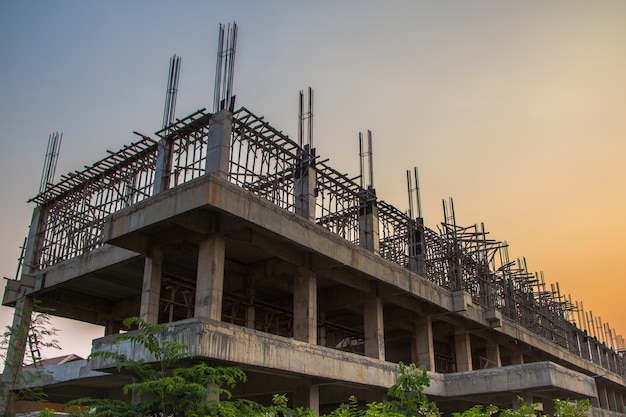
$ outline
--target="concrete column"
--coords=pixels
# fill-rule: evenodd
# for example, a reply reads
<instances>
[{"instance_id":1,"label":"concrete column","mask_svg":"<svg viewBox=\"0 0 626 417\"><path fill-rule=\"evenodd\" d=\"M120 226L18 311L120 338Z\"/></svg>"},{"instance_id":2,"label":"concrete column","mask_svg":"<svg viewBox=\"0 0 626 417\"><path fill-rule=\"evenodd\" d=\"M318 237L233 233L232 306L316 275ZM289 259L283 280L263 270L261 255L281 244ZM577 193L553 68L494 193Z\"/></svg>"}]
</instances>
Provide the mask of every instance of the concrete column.
<instances>
[{"instance_id":1,"label":"concrete column","mask_svg":"<svg viewBox=\"0 0 626 417\"><path fill-rule=\"evenodd\" d=\"M619 409L617 404L617 400L615 390L611 389L607 389L608 402L609 408L612 411L618 411Z\"/></svg>"},{"instance_id":2,"label":"concrete column","mask_svg":"<svg viewBox=\"0 0 626 417\"><path fill-rule=\"evenodd\" d=\"M425 256L424 252L425 244L425 237L423 231L424 225L423 218L419 217L415 219L417 229L409 231L409 268L411 271L421 275L425 275Z\"/></svg>"},{"instance_id":3,"label":"concrete column","mask_svg":"<svg viewBox=\"0 0 626 417\"><path fill-rule=\"evenodd\" d=\"M316 276L313 272L306 270L299 270L294 279L293 312L294 310L294 339L312 344L317 344L317 283Z\"/></svg>"},{"instance_id":4,"label":"concrete column","mask_svg":"<svg viewBox=\"0 0 626 417\"><path fill-rule=\"evenodd\" d=\"M522 350L519 348L512 347L511 350L511 364L514 365L519 364L523 364L524 362Z\"/></svg>"},{"instance_id":5,"label":"concrete column","mask_svg":"<svg viewBox=\"0 0 626 417\"><path fill-rule=\"evenodd\" d=\"M386 359L385 358L384 329L383 316L383 309L382 300L378 297L374 295L369 295L365 297L363 309L363 314L364 318L365 356L382 360Z\"/></svg>"},{"instance_id":6,"label":"concrete column","mask_svg":"<svg viewBox=\"0 0 626 417\"><path fill-rule=\"evenodd\" d=\"M317 188L315 165L315 157L314 150L310 150L310 145L306 144L303 152L299 152L300 161L295 170L294 193L295 191L295 213L311 221L315 221L316 201L316 186Z\"/></svg>"},{"instance_id":7,"label":"concrete column","mask_svg":"<svg viewBox=\"0 0 626 417\"><path fill-rule=\"evenodd\" d=\"M377 254L380 252L379 231L379 222L376 195L374 188L369 187L367 192L364 192L361 197L359 213L359 246Z\"/></svg>"},{"instance_id":8,"label":"concrete column","mask_svg":"<svg viewBox=\"0 0 626 417\"><path fill-rule=\"evenodd\" d=\"M138 390L132 390L131 393L131 404L136 405L141 403L141 395L136 391ZM139 382L138 378L134 376L132 378L132 382L133 384Z\"/></svg>"},{"instance_id":9,"label":"concrete column","mask_svg":"<svg viewBox=\"0 0 626 417\"><path fill-rule=\"evenodd\" d=\"M255 295L255 288L248 288L248 300L250 304L246 308L245 318L246 320L246 327L252 329L256 328L255 322L256 318L256 310L254 305Z\"/></svg>"},{"instance_id":10,"label":"concrete column","mask_svg":"<svg viewBox=\"0 0 626 417\"><path fill-rule=\"evenodd\" d=\"M417 318L415 324L414 350L412 353L412 361L418 366L423 365L430 371L435 371L434 347L433 343L432 318L429 316Z\"/></svg>"},{"instance_id":11,"label":"concrete column","mask_svg":"<svg viewBox=\"0 0 626 417\"><path fill-rule=\"evenodd\" d=\"M325 319L325 313L322 312L318 312L318 345L323 346L327 346L326 332Z\"/></svg>"},{"instance_id":12,"label":"concrete column","mask_svg":"<svg viewBox=\"0 0 626 417\"><path fill-rule=\"evenodd\" d=\"M498 368L502 366L501 361L500 349L499 345L495 336L487 342L486 349L487 368Z\"/></svg>"},{"instance_id":13,"label":"concrete column","mask_svg":"<svg viewBox=\"0 0 626 417\"><path fill-rule=\"evenodd\" d=\"M152 247L150 255L145 257L144 268L143 282L140 309L140 318L147 323L154 324L158 324L159 307L161 284L162 275L163 253L162 248L158 247Z\"/></svg>"},{"instance_id":14,"label":"concrete column","mask_svg":"<svg viewBox=\"0 0 626 417\"><path fill-rule=\"evenodd\" d=\"M28 334L31 322L31 317L34 307L34 302L32 298L24 294L26 288L22 287L20 291L20 295L17 300L6 354L4 371L2 375L2 379L4 383L2 389L4 391L0 397L0 412L3 413L11 407L10 401L11 399L10 390L14 388L18 381L19 374L22 368Z\"/></svg>"},{"instance_id":15,"label":"concrete column","mask_svg":"<svg viewBox=\"0 0 626 417\"><path fill-rule=\"evenodd\" d=\"M386 391L382 390L378 390L370 389L370 390L365 391L363 400L364 400L366 404L369 404L375 402L382 402L386 400L387 400L387 398Z\"/></svg>"},{"instance_id":16,"label":"concrete column","mask_svg":"<svg viewBox=\"0 0 626 417\"><path fill-rule=\"evenodd\" d=\"M11 407L9 391L14 387L17 382L23 363L31 317L34 307L34 300L25 293L34 289L35 281L31 275L40 269L40 259L47 215L47 210L38 206L33 211L22 262L23 266L19 280L18 296L15 309L6 353L4 370L1 378L4 383L2 388L3 392L0 396L0 413L4 413Z\"/></svg>"},{"instance_id":17,"label":"concrete column","mask_svg":"<svg viewBox=\"0 0 626 417\"><path fill-rule=\"evenodd\" d=\"M524 391L526 392L517 393L513 393L512 396L512 408L517 411L520 407L522 401L530 405L533 401L532 394L528 392Z\"/></svg>"},{"instance_id":18,"label":"concrete column","mask_svg":"<svg viewBox=\"0 0 626 417\"><path fill-rule=\"evenodd\" d=\"M219 387L215 384L209 384L207 393L205 397L205 401L207 402L212 401L219 401L220 399L220 395L216 392L214 391Z\"/></svg>"},{"instance_id":19,"label":"concrete column","mask_svg":"<svg viewBox=\"0 0 626 417\"><path fill-rule=\"evenodd\" d=\"M45 231L45 223L48 213L44 208L38 206L33 211L32 217L25 249L24 254L22 274L31 274L39 270L42 245Z\"/></svg>"},{"instance_id":20,"label":"concrete column","mask_svg":"<svg viewBox=\"0 0 626 417\"><path fill-rule=\"evenodd\" d=\"M226 110L223 110L212 116L209 122L209 131L207 141L207 152L205 169L205 173L216 173L225 179L228 177L230 150L230 145L232 130L232 124L233 118L232 113Z\"/></svg>"},{"instance_id":21,"label":"concrete column","mask_svg":"<svg viewBox=\"0 0 626 417\"><path fill-rule=\"evenodd\" d=\"M615 393L617 409L618 412L625 413L626 411L624 407L625 406L624 401L624 399L621 393L616 391Z\"/></svg>"},{"instance_id":22,"label":"concrete column","mask_svg":"<svg viewBox=\"0 0 626 417\"><path fill-rule=\"evenodd\" d=\"M109 319L106 323L104 331L105 336L115 335L120 333L120 332L123 328L123 323L118 320L113 319Z\"/></svg>"},{"instance_id":23,"label":"concrete column","mask_svg":"<svg viewBox=\"0 0 626 417\"><path fill-rule=\"evenodd\" d=\"M466 330L461 328L455 331L455 347L456 369L457 372L467 371L471 371L473 369L472 364L471 347L470 338L470 334Z\"/></svg>"},{"instance_id":24,"label":"concrete column","mask_svg":"<svg viewBox=\"0 0 626 417\"><path fill-rule=\"evenodd\" d=\"M597 386L598 398L600 404L600 408L609 410L609 403L607 391L606 387L596 382Z\"/></svg>"},{"instance_id":25,"label":"concrete column","mask_svg":"<svg viewBox=\"0 0 626 417\"><path fill-rule=\"evenodd\" d=\"M314 385L309 381L307 382L299 383L295 385L293 396L294 406L308 408L312 409L315 415L319 415L319 386Z\"/></svg>"},{"instance_id":26,"label":"concrete column","mask_svg":"<svg viewBox=\"0 0 626 417\"><path fill-rule=\"evenodd\" d=\"M158 142L158 147L154 181L152 195L155 195L168 189L170 185L172 158L172 142L167 139L163 138Z\"/></svg>"},{"instance_id":27,"label":"concrete column","mask_svg":"<svg viewBox=\"0 0 626 417\"><path fill-rule=\"evenodd\" d=\"M542 398L543 413L548 415L549 416L554 416L556 411L554 404L554 400L550 394L547 398Z\"/></svg>"},{"instance_id":28,"label":"concrete column","mask_svg":"<svg viewBox=\"0 0 626 417\"><path fill-rule=\"evenodd\" d=\"M223 291L225 252L225 243L222 237L216 235L212 235L199 244L197 276L195 304L195 317L204 317L221 321Z\"/></svg>"}]
</instances>

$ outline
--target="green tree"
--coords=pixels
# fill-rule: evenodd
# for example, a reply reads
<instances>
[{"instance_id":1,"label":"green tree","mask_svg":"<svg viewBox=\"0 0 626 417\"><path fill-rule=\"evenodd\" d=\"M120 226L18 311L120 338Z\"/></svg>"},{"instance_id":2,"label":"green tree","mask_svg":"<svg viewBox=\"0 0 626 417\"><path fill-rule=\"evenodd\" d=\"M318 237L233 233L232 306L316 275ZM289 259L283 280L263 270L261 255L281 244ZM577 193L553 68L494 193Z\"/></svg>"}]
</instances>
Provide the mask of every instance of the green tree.
<instances>
[{"instance_id":1,"label":"green tree","mask_svg":"<svg viewBox=\"0 0 626 417\"><path fill-rule=\"evenodd\" d=\"M500 409L496 406L492 405L487 406L477 405L469 409L462 412L457 412L453 413L453 417L490 417L499 414L500 417L543 417L548 415L538 411L540 403L532 402L526 402L522 397L517 397L518 405L516 408ZM587 400L569 401L571 400L554 399L555 410L554 417L583 417L587 415L591 408L591 403Z\"/></svg>"},{"instance_id":2,"label":"green tree","mask_svg":"<svg viewBox=\"0 0 626 417\"><path fill-rule=\"evenodd\" d=\"M212 395L224 395L230 399L231 393L226 387L233 388L237 383L247 380L243 371L230 367L211 367L203 361L189 367L173 368L180 360L188 357L188 347L179 343L165 340L159 337L166 327L159 325L149 324L134 316L123 322L129 328L136 327L138 331L132 331L118 336L114 339L115 343L130 341L144 348L156 361L152 364L133 360L118 352L94 352L89 358L98 357L116 361L118 373L123 371L132 375L136 381L123 387L124 394L131 394L140 400L133 403L116 400L83 398L67 403L74 415L89 415L93 413L99 416L150 416L154 415L175 416L196 416L207 415L217 407L208 400Z\"/></svg>"},{"instance_id":3,"label":"green tree","mask_svg":"<svg viewBox=\"0 0 626 417\"><path fill-rule=\"evenodd\" d=\"M469 409L462 412L454 412L452 417L490 417L496 415L499 411L499 407L492 405L487 406L479 405L475 405Z\"/></svg>"},{"instance_id":4,"label":"green tree","mask_svg":"<svg viewBox=\"0 0 626 417\"><path fill-rule=\"evenodd\" d=\"M400 373L395 383L388 391L389 401L374 402L361 406L355 397L351 396L348 403L340 406L325 417L403 417L407 416L440 417L441 413L434 402L428 400L423 388L430 386L430 381L425 366L417 367L413 364L407 366L400 362L399 367ZM518 408L501 409L494 405L477 405L463 411L452 413L453 417L492 417L498 415L502 417L545 417L542 413L537 411L540 403L527 403L522 398L518 398ZM588 400L575 401L554 399L555 411L554 417L586 417L592 406Z\"/></svg>"},{"instance_id":5,"label":"green tree","mask_svg":"<svg viewBox=\"0 0 626 417\"><path fill-rule=\"evenodd\" d=\"M342 405L327 415L327 417L401 417L408 416L439 417L441 414L434 402L430 402L423 389L431 384L425 367L416 367L413 363L407 366L400 362L399 367L400 373L395 383L388 391L389 401L368 403L362 408L355 397L351 396L348 403Z\"/></svg>"},{"instance_id":6,"label":"green tree","mask_svg":"<svg viewBox=\"0 0 626 417\"><path fill-rule=\"evenodd\" d=\"M161 338L165 326L146 323L135 317L125 320L126 326L138 330L115 337L116 342L130 341L142 347L156 359L152 364L131 360L122 354L114 352L95 352L90 356L115 360L118 364L117 369L133 375L135 382L123 386L123 392L141 400L133 403L115 400L84 398L70 402L73 416L90 417L145 417L150 416L173 417L313 417L314 413L308 408L289 408L287 396L280 394L274 395L271 405L265 406L249 400L241 399L232 400L230 389L247 379L243 371L230 367L215 367L201 361L188 367L176 367L182 359L189 359L187 346ZM389 400L361 405L355 397L351 396L347 404L343 404L325 417L441 417L440 412L435 402L429 401L424 391L431 384L426 368L399 363L399 377L388 391ZM453 417L492 417L498 413L503 417L541 417L536 411L538 404L521 402L518 409L499 409L495 406L475 406L462 412L453 413ZM589 402L575 402L555 400L556 417L583 417L590 408ZM212 398L219 394L225 400L219 401Z\"/></svg>"},{"instance_id":7,"label":"green tree","mask_svg":"<svg viewBox=\"0 0 626 417\"><path fill-rule=\"evenodd\" d=\"M567 399L568 400L554 399L555 411L554 417L580 417L589 415L592 406L589 400L584 399L584 400L571 401Z\"/></svg>"},{"instance_id":8,"label":"green tree","mask_svg":"<svg viewBox=\"0 0 626 417\"><path fill-rule=\"evenodd\" d=\"M175 367L183 359L188 359L188 350L187 346L160 338L166 326L149 324L135 317L125 320L124 324L129 328L134 328L138 330L116 336L115 342L129 341L143 347L156 361L151 364L129 359L125 355L115 352L94 352L89 358L98 357L117 361L117 371L131 374L136 381L125 385L122 390L126 394L131 394L140 400L132 403L118 400L83 398L66 403L66 408L73 416L90 417L134 417L157 416L188 417L215 416L226 417L314 417L313 412L309 409L300 408L290 409L285 395L275 395L271 405L265 406L249 400L232 400L231 390L238 383L247 381L244 371L231 367L211 366L205 362L200 362L188 367ZM220 401L211 398L218 396L226 397L226 400Z\"/></svg>"},{"instance_id":9,"label":"green tree","mask_svg":"<svg viewBox=\"0 0 626 417\"><path fill-rule=\"evenodd\" d=\"M20 349L9 349L10 339L25 340L30 339L31 350L39 352L43 349L60 349L58 341L54 338L59 330L51 325L49 313L51 310L43 306L39 300L34 300L33 308L30 319L30 324L28 328L22 326L18 327L6 326L5 330L0 337L0 358L4 364L5 372L0 380L0 394L4 408L0 412L3 417L12 415L16 400L20 400L41 402L46 399L46 395L42 387L28 387L45 376L45 372L41 369L35 357L30 358ZM4 379L4 375L11 375L9 379Z\"/></svg>"},{"instance_id":10,"label":"green tree","mask_svg":"<svg viewBox=\"0 0 626 417\"><path fill-rule=\"evenodd\" d=\"M424 388L430 386L430 380L427 373L427 369L423 366L417 367L413 364L407 366L400 362L399 364L400 374L396 382L388 391L389 401L387 407L390 411L405 416L437 417L441 414L434 402L430 402L424 392Z\"/></svg>"}]
</instances>

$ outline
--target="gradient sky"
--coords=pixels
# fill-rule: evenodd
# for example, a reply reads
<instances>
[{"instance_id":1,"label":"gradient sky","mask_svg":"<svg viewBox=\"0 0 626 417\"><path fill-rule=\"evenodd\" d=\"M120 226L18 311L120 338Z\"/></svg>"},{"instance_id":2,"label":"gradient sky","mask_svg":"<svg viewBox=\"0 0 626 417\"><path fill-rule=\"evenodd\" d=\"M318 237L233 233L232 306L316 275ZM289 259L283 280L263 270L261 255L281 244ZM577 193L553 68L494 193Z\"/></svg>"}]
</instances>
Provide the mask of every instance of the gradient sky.
<instances>
[{"instance_id":1,"label":"gradient sky","mask_svg":"<svg viewBox=\"0 0 626 417\"><path fill-rule=\"evenodd\" d=\"M312 85L315 91L315 147L332 166L355 177L358 173L358 131L373 130L375 184L380 198L403 210L408 207L405 170L419 166L424 222L433 229L443 218L440 199L453 196L459 225L484 222L493 239L508 241L512 258L526 257L530 271L544 271L547 283L559 282L562 290L626 336L625 208L626 200L626 3L622 1L319 1L313 2L273 1L107 1L5 1L0 2L0 187L3 197L0 220L0 274L12 278L33 207L25 202L38 191L48 137L54 131L64 132L56 176L92 163L135 139L134 130L150 135L161 127L169 57L175 53L183 57L176 115L180 118L202 107L211 108L218 24L236 21L240 29L234 82L238 106L245 106L285 132L296 137L298 91ZM91 339L102 331L55 320L65 353L88 354ZM0 324L9 323L13 310L0 308Z\"/></svg>"}]
</instances>

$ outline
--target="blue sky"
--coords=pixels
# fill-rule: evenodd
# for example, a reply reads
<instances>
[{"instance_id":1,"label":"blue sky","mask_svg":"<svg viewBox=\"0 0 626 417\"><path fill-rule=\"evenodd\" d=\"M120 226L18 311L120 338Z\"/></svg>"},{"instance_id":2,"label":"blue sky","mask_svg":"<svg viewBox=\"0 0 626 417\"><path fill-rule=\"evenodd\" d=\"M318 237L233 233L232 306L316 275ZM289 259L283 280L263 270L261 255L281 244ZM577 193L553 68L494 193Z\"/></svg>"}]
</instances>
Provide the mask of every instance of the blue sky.
<instances>
[{"instance_id":1,"label":"blue sky","mask_svg":"<svg viewBox=\"0 0 626 417\"><path fill-rule=\"evenodd\" d=\"M0 248L1 273L12 278L33 207L24 202L38 190L48 135L56 130L64 133L57 175L89 165L134 139L132 130L151 135L161 124L169 58L174 52L183 58L176 116L182 117L202 107L211 108L218 23L238 22L239 39L235 78L236 103L247 107L287 133L296 134L297 92L311 85L315 90L315 144L320 155L330 158L333 166L352 175L358 174L358 132L370 129L374 134L375 183L380 197L402 209L407 208L405 170L419 166L426 225L433 227L442 220L441 199L453 196L460 224L485 223L493 238L510 242L513 257L526 256L531 271L544 270L548 282L554 282L624 335L626 330L622 300L626 284L622 263L626 228L625 209L626 93L626 1L540 1L329 1L307 2L279 1L130 1L89 2L83 1L0 1L0 189L3 194ZM0 317L9 319L11 312L3 309Z\"/></svg>"}]
</instances>

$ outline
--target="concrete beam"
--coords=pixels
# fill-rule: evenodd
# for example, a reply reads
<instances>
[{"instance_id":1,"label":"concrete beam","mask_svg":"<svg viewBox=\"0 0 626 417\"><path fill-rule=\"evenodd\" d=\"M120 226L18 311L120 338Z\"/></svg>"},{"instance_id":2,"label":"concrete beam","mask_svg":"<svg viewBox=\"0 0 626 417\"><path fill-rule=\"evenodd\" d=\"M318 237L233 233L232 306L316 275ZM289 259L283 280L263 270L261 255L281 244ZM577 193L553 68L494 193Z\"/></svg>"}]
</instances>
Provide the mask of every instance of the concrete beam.
<instances>
[{"instance_id":1,"label":"concrete beam","mask_svg":"<svg viewBox=\"0 0 626 417\"><path fill-rule=\"evenodd\" d=\"M67 283L73 280L82 278L98 271L115 266L141 256L137 253L124 249L105 245L92 251L85 255L78 257L59 263L47 268L43 271L37 271L32 275L34 282L31 289L26 293L36 298L41 290L50 290ZM3 305L8 306L14 306L17 299L17 293L9 292L5 292L3 301ZM19 287L26 276L23 275L22 279L17 281L7 281L11 283L15 282Z\"/></svg>"},{"instance_id":2,"label":"concrete beam","mask_svg":"<svg viewBox=\"0 0 626 417\"><path fill-rule=\"evenodd\" d=\"M261 370L265 373L272 372L286 372L290 374L341 382L388 389L396 380L399 368L397 364L338 350L261 332L228 323L199 318L172 323L163 334L163 338L190 346L189 356L240 364L242 367ZM153 363L154 359L148 352L127 341L113 343L114 337L104 337L93 341L93 351L115 351L126 355L131 359ZM446 390L442 374L431 373L431 386L426 388L425 393L433 395L444 395ZM94 370L113 370L116 365L113 361L99 357L92 360Z\"/></svg>"},{"instance_id":3,"label":"concrete beam","mask_svg":"<svg viewBox=\"0 0 626 417\"><path fill-rule=\"evenodd\" d=\"M45 367L45 371L37 374L37 376L32 378L26 377L22 379L22 383L16 388L29 388L55 385L65 383L84 383L88 379L106 377L111 375L107 372L95 371L90 367L90 361L84 359L71 361L60 365L53 365ZM37 370L27 370L25 372L37 373ZM129 382L131 378L127 377ZM99 385L103 385L102 381Z\"/></svg>"},{"instance_id":4,"label":"concrete beam","mask_svg":"<svg viewBox=\"0 0 626 417\"><path fill-rule=\"evenodd\" d=\"M449 397L477 395L490 393L553 390L561 391L564 398L596 398L595 384L593 379L584 375L561 366L550 362L537 362L528 364L508 366L497 368L460 372L445 375L446 385L446 395Z\"/></svg>"},{"instance_id":5,"label":"concrete beam","mask_svg":"<svg viewBox=\"0 0 626 417\"><path fill-rule=\"evenodd\" d=\"M171 324L162 337L168 340L188 345L190 356L234 363L253 369L262 369L266 372L282 372L314 378L386 389L394 383L399 369L396 364L282 337L275 336L227 323L203 319L192 319ZM550 362L539 362L528 364L447 374L429 373L432 385L424 391L429 395L449 398L510 392L553 390L565 398L597 398L595 383L592 378ZM125 354L134 360L153 361L149 354L129 342L113 343L113 336L94 340L93 349L100 351L116 351ZM91 369L98 370L114 369L116 363L102 358L95 358Z\"/></svg>"},{"instance_id":6,"label":"concrete beam","mask_svg":"<svg viewBox=\"0 0 626 417\"><path fill-rule=\"evenodd\" d=\"M124 245L131 235L150 225L165 221L174 216L200 208L220 211L250 224L267 235L285 242L285 247L308 252L317 257L330 259L337 267L337 276L346 274L386 283L410 294L415 297L448 311L453 311L451 292L365 250L357 248L340 237L320 227L259 198L255 198L248 192L213 175L207 175L140 202L108 217L103 235L110 243ZM583 359L515 323L503 317L502 327L497 330L504 335L541 350L560 361L568 362L591 373L606 374L605 378L619 384L625 383L623 378ZM479 326L492 327L485 317L485 309L471 304L466 310L456 313L457 317L466 319Z\"/></svg>"}]
</instances>

